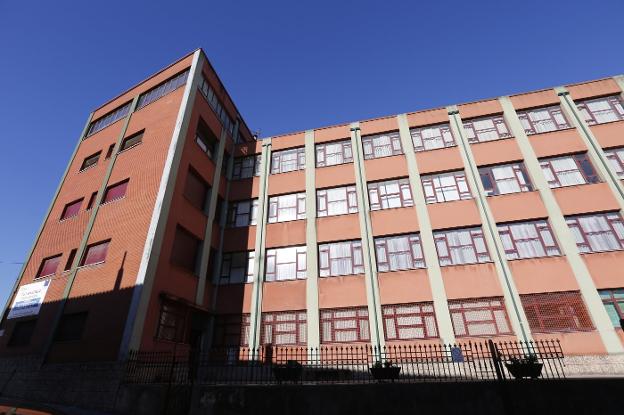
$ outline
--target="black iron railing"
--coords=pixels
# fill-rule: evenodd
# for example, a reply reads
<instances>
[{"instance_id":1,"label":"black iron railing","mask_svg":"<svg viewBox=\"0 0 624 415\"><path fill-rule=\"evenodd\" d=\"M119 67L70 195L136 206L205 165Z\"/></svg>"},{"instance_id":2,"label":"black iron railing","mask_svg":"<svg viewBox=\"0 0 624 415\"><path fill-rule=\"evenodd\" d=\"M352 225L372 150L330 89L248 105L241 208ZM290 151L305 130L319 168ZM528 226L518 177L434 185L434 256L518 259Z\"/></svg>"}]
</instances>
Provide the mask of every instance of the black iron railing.
<instances>
[{"instance_id":1,"label":"black iron railing","mask_svg":"<svg viewBox=\"0 0 624 415\"><path fill-rule=\"evenodd\" d=\"M212 349L204 354L131 351L127 361L124 382L129 383L168 383L178 384L198 382L202 384L275 384L285 382L312 383L367 383L383 381L405 382L503 380L517 376L547 378L565 378L563 359L564 355L558 340L541 340L533 342L494 342L489 340L480 342L469 342L452 345L424 344L394 345L381 348L365 345L341 346L326 346L318 348L277 347L268 345L257 349L241 348L228 348Z\"/></svg>"}]
</instances>

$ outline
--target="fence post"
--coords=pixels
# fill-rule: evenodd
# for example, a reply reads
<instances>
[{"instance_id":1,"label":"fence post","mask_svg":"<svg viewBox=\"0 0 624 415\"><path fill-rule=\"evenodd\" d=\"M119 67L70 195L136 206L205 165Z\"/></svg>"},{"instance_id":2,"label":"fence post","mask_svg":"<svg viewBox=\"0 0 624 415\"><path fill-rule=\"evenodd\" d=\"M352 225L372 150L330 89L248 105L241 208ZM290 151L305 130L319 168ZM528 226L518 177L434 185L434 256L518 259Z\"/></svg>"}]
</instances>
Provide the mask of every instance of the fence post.
<instances>
[{"instance_id":1,"label":"fence post","mask_svg":"<svg viewBox=\"0 0 624 415\"><path fill-rule=\"evenodd\" d=\"M504 379L503 377L501 360L498 351L497 347L491 339L488 339L488 346L490 350L491 357L495 368L496 374L498 380L501 381Z\"/></svg>"}]
</instances>

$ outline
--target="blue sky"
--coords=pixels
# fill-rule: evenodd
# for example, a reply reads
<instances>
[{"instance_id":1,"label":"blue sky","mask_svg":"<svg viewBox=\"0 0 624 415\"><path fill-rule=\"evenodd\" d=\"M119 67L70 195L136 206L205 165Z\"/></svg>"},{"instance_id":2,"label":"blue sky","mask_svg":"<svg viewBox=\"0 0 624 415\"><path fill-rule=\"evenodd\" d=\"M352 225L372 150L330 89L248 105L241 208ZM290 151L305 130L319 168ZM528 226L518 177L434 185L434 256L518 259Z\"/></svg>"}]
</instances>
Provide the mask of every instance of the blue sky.
<instances>
[{"instance_id":1,"label":"blue sky","mask_svg":"<svg viewBox=\"0 0 624 415\"><path fill-rule=\"evenodd\" d=\"M111 1L101 2L0 0L0 143L0 201L0 302L4 303L23 262L38 229L90 110L195 48L203 47L251 129L264 136L463 102L624 73L621 21L624 7L622 0L584 1L380 1L233 1L159 2Z\"/></svg>"}]
</instances>

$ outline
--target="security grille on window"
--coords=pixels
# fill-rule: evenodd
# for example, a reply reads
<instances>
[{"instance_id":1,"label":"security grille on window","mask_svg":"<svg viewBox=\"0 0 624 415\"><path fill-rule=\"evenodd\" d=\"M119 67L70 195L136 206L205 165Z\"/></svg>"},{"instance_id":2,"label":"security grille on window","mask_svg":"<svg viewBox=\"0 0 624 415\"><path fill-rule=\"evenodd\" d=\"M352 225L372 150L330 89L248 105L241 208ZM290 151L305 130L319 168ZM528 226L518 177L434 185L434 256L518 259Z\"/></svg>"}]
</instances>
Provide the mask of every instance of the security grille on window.
<instances>
[{"instance_id":1,"label":"security grille on window","mask_svg":"<svg viewBox=\"0 0 624 415\"><path fill-rule=\"evenodd\" d=\"M593 183L598 183L600 180L589 159L587 153L582 153L568 156L544 159L540 159L540 165L550 188L556 188L574 185Z\"/></svg>"},{"instance_id":2,"label":"security grille on window","mask_svg":"<svg viewBox=\"0 0 624 415\"><path fill-rule=\"evenodd\" d=\"M528 222L507 224L500 224L497 226L505 250L506 258L509 260L560 255L560 251L554 237L551 229L547 221L542 220Z\"/></svg>"},{"instance_id":3,"label":"security grille on window","mask_svg":"<svg viewBox=\"0 0 624 415\"><path fill-rule=\"evenodd\" d=\"M518 116L524 129L526 134L529 135L554 131L569 128L571 128L559 105L555 105L548 107L535 109L518 112Z\"/></svg>"},{"instance_id":4,"label":"security grille on window","mask_svg":"<svg viewBox=\"0 0 624 415\"><path fill-rule=\"evenodd\" d=\"M489 262L490 258L483 235L482 229L479 227L474 228L453 230L449 231L440 231L434 232L434 235L440 266L482 263Z\"/></svg>"},{"instance_id":5,"label":"security grille on window","mask_svg":"<svg viewBox=\"0 0 624 415\"><path fill-rule=\"evenodd\" d=\"M492 116L468 120L463 122L464 129L466 133L468 141L472 143L491 141L501 139L510 138L512 135L509 130L502 115L495 115L497 116Z\"/></svg>"},{"instance_id":6,"label":"security grille on window","mask_svg":"<svg viewBox=\"0 0 624 415\"><path fill-rule=\"evenodd\" d=\"M271 174L276 174L289 172L304 169L305 167L305 149L304 147L273 152L271 156Z\"/></svg>"},{"instance_id":7,"label":"security grille on window","mask_svg":"<svg viewBox=\"0 0 624 415\"><path fill-rule=\"evenodd\" d=\"M513 163L513 164L483 167L479 168L479 172L486 196L491 196L532 191L532 186L528 175L522 163Z\"/></svg>"},{"instance_id":8,"label":"security grille on window","mask_svg":"<svg viewBox=\"0 0 624 415\"><path fill-rule=\"evenodd\" d=\"M324 167L353 162L353 157L351 144L350 140L341 141L316 145L316 167Z\"/></svg>"},{"instance_id":9,"label":"security grille on window","mask_svg":"<svg viewBox=\"0 0 624 415\"><path fill-rule=\"evenodd\" d=\"M607 289L598 291L604 305L612 323L614 327L621 328L620 320L624 318L624 288L618 288L614 289Z\"/></svg>"},{"instance_id":10,"label":"security grille on window","mask_svg":"<svg viewBox=\"0 0 624 415\"><path fill-rule=\"evenodd\" d=\"M403 154L399 133L397 132L391 132L382 134L367 136L362 137L362 141L364 156L365 159L370 159L379 158Z\"/></svg>"},{"instance_id":11,"label":"security grille on window","mask_svg":"<svg viewBox=\"0 0 624 415\"><path fill-rule=\"evenodd\" d=\"M466 177L464 171L455 171L441 174L422 176L421 179L427 203L437 203L458 200L466 200L472 198L469 186L466 181Z\"/></svg>"},{"instance_id":12,"label":"security grille on window","mask_svg":"<svg viewBox=\"0 0 624 415\"><path fill-rule=\"evenodd\" d=\"M319 275L322 277L347 275L360 274L364 273L364 268L361 240L355 240L353 241L338 242L323 244L319 244Z\"/></svg>"},{"instance_id":13,"label":"security grille on window","mask_svg":"<svg viewBox=\"0 0 624 415\"><path fill-rule=\"evenodd\" d=\"M583 116L588 125L593 125L622 120L624 119L624 107L621 98L617 95L614 96L602 97L601 98L586 100L577 103L577 107Z\"/></svg>"},{"instance_id":14,"label":"security grille on window","mask_svg":"<svg viewBox=\"0 0 624 415\"><path fill-rule=\"evenodd\" d=\"M374 239L376 252L377 264L377 268L379 272L405 270L421 268L425 268L425 262L421 244L420 236L417 234L410 234L406 235L401 235L386 237L377 237Z\"/></svg>"},{"instance_id":15,"label":"security grille on window","mask_svg":"<svg viewBox=\"0 0 624 415\"><path fill-rule=\"evenodd\" d=\"M620 250L624 249L624 223L620 214L616 212L608 213L574 216L566 217L566 221L574 237L578 248L581 253L586 253L607 251Z\"/></svg>"},{"instance_id":16,"label":"security grille on window","mask_svg":"<svg viewBox=\"0 0 624 415\"><path fill-rule=\"evenodd\" d=\"M340 215L358 212L357 197L355 186L346 186L329 189L323 189L317 190L317 216L320 217Z\"/></svg>"},{"instance_id":17,"label":"security grille on window","mask_svg":"<svg viewBox=\"0 0 624 415\"><path fill-rule=\"evenodd\" d=\"M290 247L271 249L266 249L266 281L278 281L300 279L306 279L306 246L298 246L296 247Z\"/></svg>"},{"instance_id":18,"label":"security grille on window","mask_svg":"<svg viewBox=\"0 0 624 415\"><path fill-rule=\"evenodd\" d=\"M169 301L164 301L161 306L159 321L156 337L157 339L181 343L185 343L188 342L188 323L190 311L187 306Z\"/></svg>"},{"instance_id":19,"label":"security grille on window","mask_svg":"<svg viewBox=\"0 0 624 415\"><path fill-rule=\"evenodd\" d=\"M220 284L226 284L249 283L253 282L255 251L244 252L223 253L220 276Z\"/></svg>"},{"instance_id":20,"label":"security grille on window","mask_svg":"<svg viewBox=\"0 0 624 415\"><path fill-rule=\"evenodd\" d=\"M304 191L301 193L292 194L269 197L269 210L268 219L269 223L283 222L297 220L306 218L306 207L305 203L306 199L306 195Z\"/></svg>"},{"instance_id":21,"label":"security grille on window","mask_svg":"<svg viewBox=\"0 0 624 415\"><path fill-rule=\"evenodd\" d=\"M368 310L364 307L360 308L334 309L328 309L320 310L321 336L321 343L334 343L349 342L370 341L368 314Z\"/></svg>"},{"instance_id":22,"label":"security grille on window","mask_svg":"<svg viewBox=\"0 0 624 415\"><path fill-rule=\"evenodd\" d=\"M585 331L594 329L591 319L586 309L585 305L579 292L559 292L555 293L550 293L530 294L520 295L521 301L532 332Z\"/></svg>"},{"instance_id":23,"label":"security grille on window","mask_svg":"<svg viewBox=\"0 0 624 415\"><path fill-rule=\"evenodd\" d=\"M511 334L509 321L502 297L490 297L492 298L470 299L466 299L449 301L449 308L455 335L459 337L464 336L486 336L506 334Z\"/></svg>"},{"instance_id":24,"label":"security grille on window","mask_svg":"<svg viewBox=\"0 0 624 415\"><path fill-rule=\"evenodd\" d=\"M401 179L369 183L368 186L370 209L375 210L387 209L413 206L413 201L409 181L410 180L406 178Z\"/></svg>"},{"instance_id":25,"label":"security grille on window","mask_svg":"<svg viewBox=\"0 0 624 415\"><path fill-rule=\"evenodd\" d=\"M232 179L235 180L241 179L250 178L254 176L260 176L261 160L261 153L256 155L247 156L235 158L233 165Z\"/></svg>"},{"instance_id":26,"label":"security grille on window","mask_svg":"<svg viewBox=\"0 0 624 415\"><path fill-rule=\"evenodd\" d=\"M215 319L214 342L216 346L249 346L250 315L246 314L240 315L231 314L227 315L218 315Z\"/></svg>"},{"instance_id":27,"label":"security grille on window","mask_svg":"<svg viewBox=\"0 0 624 415\"><path fill-rule=\"evenodd\" d=\"M383 305L382 310L385 336L386 340L407 340L433 338L438 337L438 333L434 310L432 303L410 303L412 304Z\"/></svg>"},{"instance_id":28,"label":"security grille on window","mask_svg":"<svg viewBox=\"0 0 624 415\"><path fill-rule=\"evenodd\" d=\"M229 227L242 227L256 225L258 204L258 199L257 199L243 201L233 202L228 206L227 225Z\"/></svg>"},{"instance_id":29,"label":"security grille on window","mask_svg":"<svg viewBox=\"0 0 624 415\"><path fill-rule=\"evenodd\" d=\"M605 150L605 154L615 172L620 179L624 179L624 148L619 148L615 149L611 149Z\"/></svg>"},{"instance_id":30,"label":"security grille on window","mask_svg":"<svg viewBox=\"0 0 624 415\"><path fill-rule=\"evenodd\" d=\"M290 345L297 346L306 346L307 325L306 320L307 316L305 311L288 311L282 312L262 313L261 338L262 344L271 344L277 346L286 346Z\"/></svg>"},{"instance_id":31,"label":"security grille on window","mask_svg":"<svg viewBox=\"0 0 624 415\"><path fill-rule=\"evenodd\" d=\"M415 151L418 152L454 146L456 145L449 123L440 124L429 126L410 129L410 132Z\"/></svg>"}]
</instances>

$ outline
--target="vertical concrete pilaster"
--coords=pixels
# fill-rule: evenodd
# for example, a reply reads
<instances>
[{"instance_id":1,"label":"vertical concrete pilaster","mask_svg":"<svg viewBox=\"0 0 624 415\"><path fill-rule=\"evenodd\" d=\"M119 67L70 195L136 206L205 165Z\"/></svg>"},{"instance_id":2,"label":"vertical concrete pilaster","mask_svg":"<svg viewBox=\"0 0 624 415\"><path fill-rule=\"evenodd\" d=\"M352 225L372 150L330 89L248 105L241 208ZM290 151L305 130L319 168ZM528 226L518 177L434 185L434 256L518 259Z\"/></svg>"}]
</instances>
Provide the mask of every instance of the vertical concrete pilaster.
<instances>
[{"instance_id":1,"label":"vertical concrete pilaster","mask_svg":"<svg viewBox=\"0 0 624 415\"><path fill-rule=\"evenodd\" d=\"M449 114L451 131L458 140L460 153L465 169L467 182L474 193L475 199L484 229L484 236L495 266L513 331L518 336L525 341L531 340L529 324L521 304L520 298L513 279L512 274L505 255L505 251L492 213L486 200L485 192L479 175L477 166L464 130L462 121L457 106L451 106L447 108Z\"/></svg>"},{"instance_id":2,"label":"vertical concrete pilaster","mask_svg":"<svg viewBox=\"0 0 624 415\"><path fill-rule=\"evenodd\" d=\"M271 150L272 138L266 138L262 140L262 147L260 181L257 216L254 267L250 318L249 347L254 349L260 346L260 335L261 319L262 299L264 276L266 243L265 245L265 237L267 222L266 208L268 207L268 177L270 172Z\"/></svg>"},{"instance_id":3,"label":"vertical concrete pilaster","mask_svg":"<svg viewBox=\"0 0 624 415\"><path fill-rule=\"evenodd\" d=\"M421 242L427 270L428 277L431 288L434 308L440 340L444 344L455 344L455 337L441 270L439 263L431 224L428 212L423 189L421 185L421 178L418 168L417 161L406 115L402 114L397 116L401 141L407 163L411 191L413 196L419 226Z\"/></svg>"},{"instance_id":4,"label":"vertical concrete pilaster","mask_svg":"<svg viewBox=\"0 0 624 415\"><path fill-rule=\"evenodd\" d=\"M370 217L370 210L364 164L363 150L360 132L359 123L351 123L351 139L354 163L356 183L356 191L358 199L358 213L361 235L363 259L364 259L365 279L371 339L372 346L383 347L385 343L382 321L381 309L375 252L371 222Z\"/></svg>"},{"instance_id":5,"label":"vertical concrete pilaster","mask_svg":"<svg viewBox=\"0 0 624 415\"><path fill-rule=\"evenodd\" d=\"M596 289L588 269L578 250L572 233L567 225L562 212L553 194L543 173L536 155L522 126L509 97L500 97L499 101L503 109L505 119L514 135L524 159L525 166L535 188L539 192L550 219L551 226L557 240L572 269L582 296L593 322L596 327L608 353L620 353L624 351L621 343L613 327Z\"/></svg>"},{"instance_id":6,"label":"vertical concrete pilaster","mask_svg":"<svg viewBox=\"0 0 624 415\"><path fill-rule=\"evenodd\" d=\"M319 276L318 267L318 248L316 226L316 196L315 173L315 154L314 131L309 130L305 132L305 150L306 164L305 168L306 188L306 259L307 269L306 276L307 346L312 348L316 348L320 346L320 327L319 314L318 281Z\"/></svg>"},{"instance_id":7,"label":"vertical concrete pilaster","mask_svg":"<svg viewBox=\"0 0 624 415\"><path fill-rule=\"evenodd\" d=\"M561 102L561 106L567 117L573 124L587 147L589 158L598 171L600 176L605 180L619 204L621 210L624 210L624 187L621 181L611 166L604 151L572 99L568 91L563 87L556 87L555 91L559 97Z\"/></svg>"}]
</instances>

